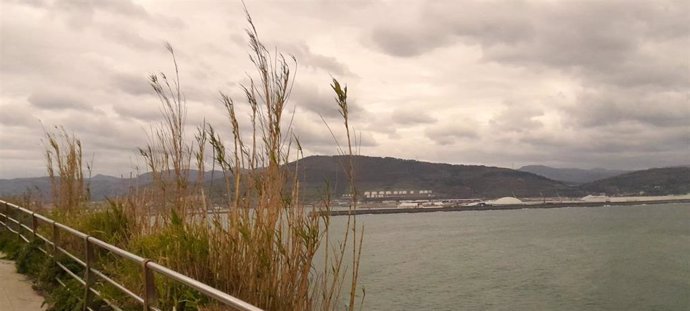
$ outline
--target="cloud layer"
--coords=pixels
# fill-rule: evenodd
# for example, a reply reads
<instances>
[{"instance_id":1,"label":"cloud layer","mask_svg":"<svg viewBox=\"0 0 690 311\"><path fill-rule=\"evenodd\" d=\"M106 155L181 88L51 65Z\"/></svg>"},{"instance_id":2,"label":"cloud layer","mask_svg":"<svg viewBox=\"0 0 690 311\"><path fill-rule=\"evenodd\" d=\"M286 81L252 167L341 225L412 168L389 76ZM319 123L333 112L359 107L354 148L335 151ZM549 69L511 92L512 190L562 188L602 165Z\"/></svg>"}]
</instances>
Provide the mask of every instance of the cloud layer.
<instances>
[{"instance_id":1,"label":"cloud layer","mask_svg":"<svg viewBox=\"0 0 690 311\"><path fill-rule=\"evenodd\" d=\"M339 117L329 84L333 76L348 84L352 103L352 114L363 154L417 159L429 161L514 167L536 163L565 167L629 169L690 164L690 4L686 1L406 1L403 6L394 1L314 1L298 2L247 2L262 38L268 46L297 58L296 80L287 112L306 154L335 154L333 136L323 122L329 123L338 141L342 142ZM62 125L80 136L97 172L117 175L136 170L139 160L135 149L146 142L146 132L161 122L159 105L145 78L151 73L174 71L163 42L170 42L175 48L188 107L189 133L204 119L226 133L228 125L217 93L222 90L242 104L241 85L253 71L247 55L246 29L241 2L181 1L172 2L121 0L95 1L48 0L20 1L2 0L0 27L0 178L44 175L41 140L43 127ZM239 108L246 128L248 109Z\"/></svg>"}]
</instances>

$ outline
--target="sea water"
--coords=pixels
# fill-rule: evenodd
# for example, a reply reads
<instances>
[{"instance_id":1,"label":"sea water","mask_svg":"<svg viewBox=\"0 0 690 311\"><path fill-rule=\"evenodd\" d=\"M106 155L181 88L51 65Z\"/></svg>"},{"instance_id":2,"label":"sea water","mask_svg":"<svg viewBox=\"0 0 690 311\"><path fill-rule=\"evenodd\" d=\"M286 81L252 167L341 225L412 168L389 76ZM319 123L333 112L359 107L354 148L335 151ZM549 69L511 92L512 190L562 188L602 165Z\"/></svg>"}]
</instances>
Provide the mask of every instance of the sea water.
<instances>
[{"instance_id":1,"label":"sea water","mask_svg":"<svg viewBox=\"0 0 690 311\"><path fill-rule=\"evenodd\" d=\"M663 205L588 207L494 211L443 212L412 214L358 215L358 225L363 225L365 233L359 284L365 289L364 310L690 310L690 204L667 204ZM332 217L335 225L343 225L347 217Z\"/></svg>"}]
</instances>

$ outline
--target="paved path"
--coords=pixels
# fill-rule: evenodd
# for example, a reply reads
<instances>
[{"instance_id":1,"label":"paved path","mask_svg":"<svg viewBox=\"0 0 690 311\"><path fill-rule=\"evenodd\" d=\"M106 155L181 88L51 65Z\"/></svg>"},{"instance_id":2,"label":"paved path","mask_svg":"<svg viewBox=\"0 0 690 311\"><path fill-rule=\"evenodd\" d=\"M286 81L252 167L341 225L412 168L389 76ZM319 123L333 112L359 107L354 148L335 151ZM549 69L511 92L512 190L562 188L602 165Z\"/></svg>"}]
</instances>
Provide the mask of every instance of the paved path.
<instances>
[{"instance_id":1,"label":"paved path","mask_svg":"<svg viewBox=\"0 0 690 311\"><path fill-rule=\"evenodd\" d=\"M44 299L35 292L31 287L31 283L26 276L17 273L14 262L8 260L0 259L0 306L0 311L32 311L45 310L41 305ZM5 254L0 253L1 259Z\"/></svg>"}]
</instances>

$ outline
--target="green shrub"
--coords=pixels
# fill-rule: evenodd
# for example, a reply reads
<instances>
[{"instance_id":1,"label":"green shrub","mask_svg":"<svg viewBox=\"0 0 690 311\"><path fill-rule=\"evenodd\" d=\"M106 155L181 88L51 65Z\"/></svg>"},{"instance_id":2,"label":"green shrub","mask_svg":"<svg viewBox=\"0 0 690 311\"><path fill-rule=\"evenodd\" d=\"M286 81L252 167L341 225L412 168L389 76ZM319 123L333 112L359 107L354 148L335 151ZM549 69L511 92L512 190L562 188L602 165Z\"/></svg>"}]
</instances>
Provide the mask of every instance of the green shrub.
<instances>
[{"instance_id":1,"label":"green shrub","mask_svg":"<svg viewBox=\"0 0 690 311\"><path fill-rule=\"evenodd\" d=\"M15 260L17 257L21 249L23 243L16 234L12 233L5 229L0 230L0 249L5 255L5 259Z\"/></svg>"},{"instance_id":2,"label":"green shrub","mask_svg":"<svg viewBox=\"0 0 690 311\"><path fill-rule=\"evenodd\" d=\"M15 261L16 268L18 273L26 274L33 278L37 277L45 264L47 256L40 251L39 246L43 245L42 241L32 241L31 243L25 244L20 248L17 254Z\"/></svg>"},{"instance_id":3,"label":"green shrub","mask_svg":"<svg viewBox=\"0 0 690 311\"><path fill-rule=\"evenodd\" d=\"M130 250L146 258L150 258L156 262L186 275L194 275L202 282L208 283L212 282L209 257L209 239L208 232L201 226L178 223L171 223L148 235L139 236L130 243ZM178 283L161 278L156 278L156 285L159 301L159 307L164 309L189 310L197 310L198 305L208 300L204 295ZM141 274L141 269L132 272Z\"/></svg>"},{"instance_id":4,"label":"green shrub","mask_svg":"<svg viewBox=\"0 0 690 311\"><path fill-rule=\"evenodd\" d=\"M110 199L105 206L95 208L83 209L78 217L71 216L69 220L65 221L66 224L78 230L108 243L119 246L123 246L127 244L131 236L133 224L131 217L126 214L122 203Z\"/></svg>"},{"instance_id":5,"label":"green shrub","mask_svg":"<svg viewBox=\"0 0 690 311\"><path fill-rule=\"evenodd\" d=\"M58 286L54 287L43 304L48 306L48 311L73 311L82 310L82 306L83 286L77 281L73 279L64 280L66 287Z\"/></svg>"}]
</instances>

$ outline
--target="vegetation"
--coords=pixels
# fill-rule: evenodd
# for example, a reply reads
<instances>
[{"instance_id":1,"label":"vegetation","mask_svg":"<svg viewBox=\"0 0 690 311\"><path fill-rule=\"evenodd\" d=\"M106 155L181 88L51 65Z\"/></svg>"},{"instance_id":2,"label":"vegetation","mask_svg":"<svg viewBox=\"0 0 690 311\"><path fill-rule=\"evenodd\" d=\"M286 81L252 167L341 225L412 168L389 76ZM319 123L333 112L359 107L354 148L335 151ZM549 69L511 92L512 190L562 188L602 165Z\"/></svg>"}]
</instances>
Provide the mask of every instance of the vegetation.
<instances>
[{"instance_id":1,"label":"vegetation","mask_svg":"<svg viewBox=\"0 0 690 311\"><path fill-rule=\"evenodd\" d=\"M578 185L615 176L630 172L629 171L619 170L612 170L600 168L589 169L567 168L557 168L541 165L528 165L520 168L519 171L528 172L554 180L563 182L572 185Z\"/></svg>"},{"instance_id":2,"label":"vegetation","mask_svg":"<svg viewBox=\"0 0 690 311\"><path fill-rule=\"evenodd\" d=\"M81 141L73 135L69 135L65 129L61 127L56 127L57 132L46 131L47 146L45 154L46 158L48 175L51 181L52 203L56 206L55 210L61 212L68 213L75 209L79 209L84 207L84 203L89 200L89 191L84 182L84 174Z\"/></svg>"},{"instance_id":3,"label":"vegetation","mask_svg":"<svg viewBox=\"0 0 690 311\"><path fill-rule=\"evenodd\" d=\"M149 136L149 144L139 149L148 171L152 172L152 183L145 187L132 187L127 195L99 203L89 203L89 186L85 183L81 141L60 128L55 132L47 131L46 157L53 193L51 217L76 229L152 260L267 310L311 310L356 309L359 260L363 236L354 217L348 220L345 237L338 243L329 234L330 220L325 213L312 213L302 202L297 164L292 167L286 165L292 160L301 158L302 149L298 139L284 123L283 111L289 97L293 80L292 70L296 62L281 54L271 54L261 41L248 13L250 56L257 73L243 88L251 113L251 131L245 134L240 127L234 100L221 92L222 103L228 113L230 137L226 142L216 127L208 124L200 125L191 141L186 134L186 105L173 48L168 45L176 73L170 78L163 73L150 76L149 82L162 104L163 122ZM38 287L50 293L47 300L52 310L73 310L81 307L81 301L68 293L83 293L83 288L69 282L60 290L54 278L67 280L50 260L34 249L36 245L19 246L11 235L3 232L0 246L38 281ZM156 277L157 306L165 310L215 310L221 308L198 293L160 277ZM140 267L106 252L96 252L94 266L138 293L144 292ZM214 206L205 192L203 174L209 162L222 170L225 182L224 206ZM94 285L107 299L127 308L141 308L106 283L98 282ZM334 80L333 85L348 134L348 154L352 152L348 119L347 90ZM61 237L60 246L84 257L83 241ZM66 258L59 258L77 273L83 273L80 267ZM327 192L318 209L331 208ZM353 166L349 161L351 188L355 194ZM344 303L340 295L343 287L350 291ZM356 208L354 195L351 208ZM344 287L347 273L349 285Z\"/></svg>"},{"instance_id":4,"label":"vegetation","mask_svg":"<svg viewBox=\"0 0 690 311\"><path fill-rule=\"evenodd\" d=\"M690 193L690 167L669 167L667 168L656 168L628 173L588 183L581 186L584 190L593 193L604 193L608 195L637 195L641 194L648 195L678 195Z\"/></svg>"},{"instance_id":5,"label":"vegetation","mask_svg":"<svg viewBox=\"0 0 690 311\"><path fill-rule=\"evenodd\" d=\"M357 184L361 191L426 190L433 190L435 195L440 198L496 198L506 196L531 197L552 196L584 196L583 192L577 188L533 174L504 168L470 165L456 165L389 158L354 156L354 169L357 173ZM347 160L350 156L316 156L306 157L299 163L304 169L300 177L300 182L304 189L317 188L325 180L329 180L336 193L349 193L347 178L337 164Z\"/></svg>"}]
</instances>

